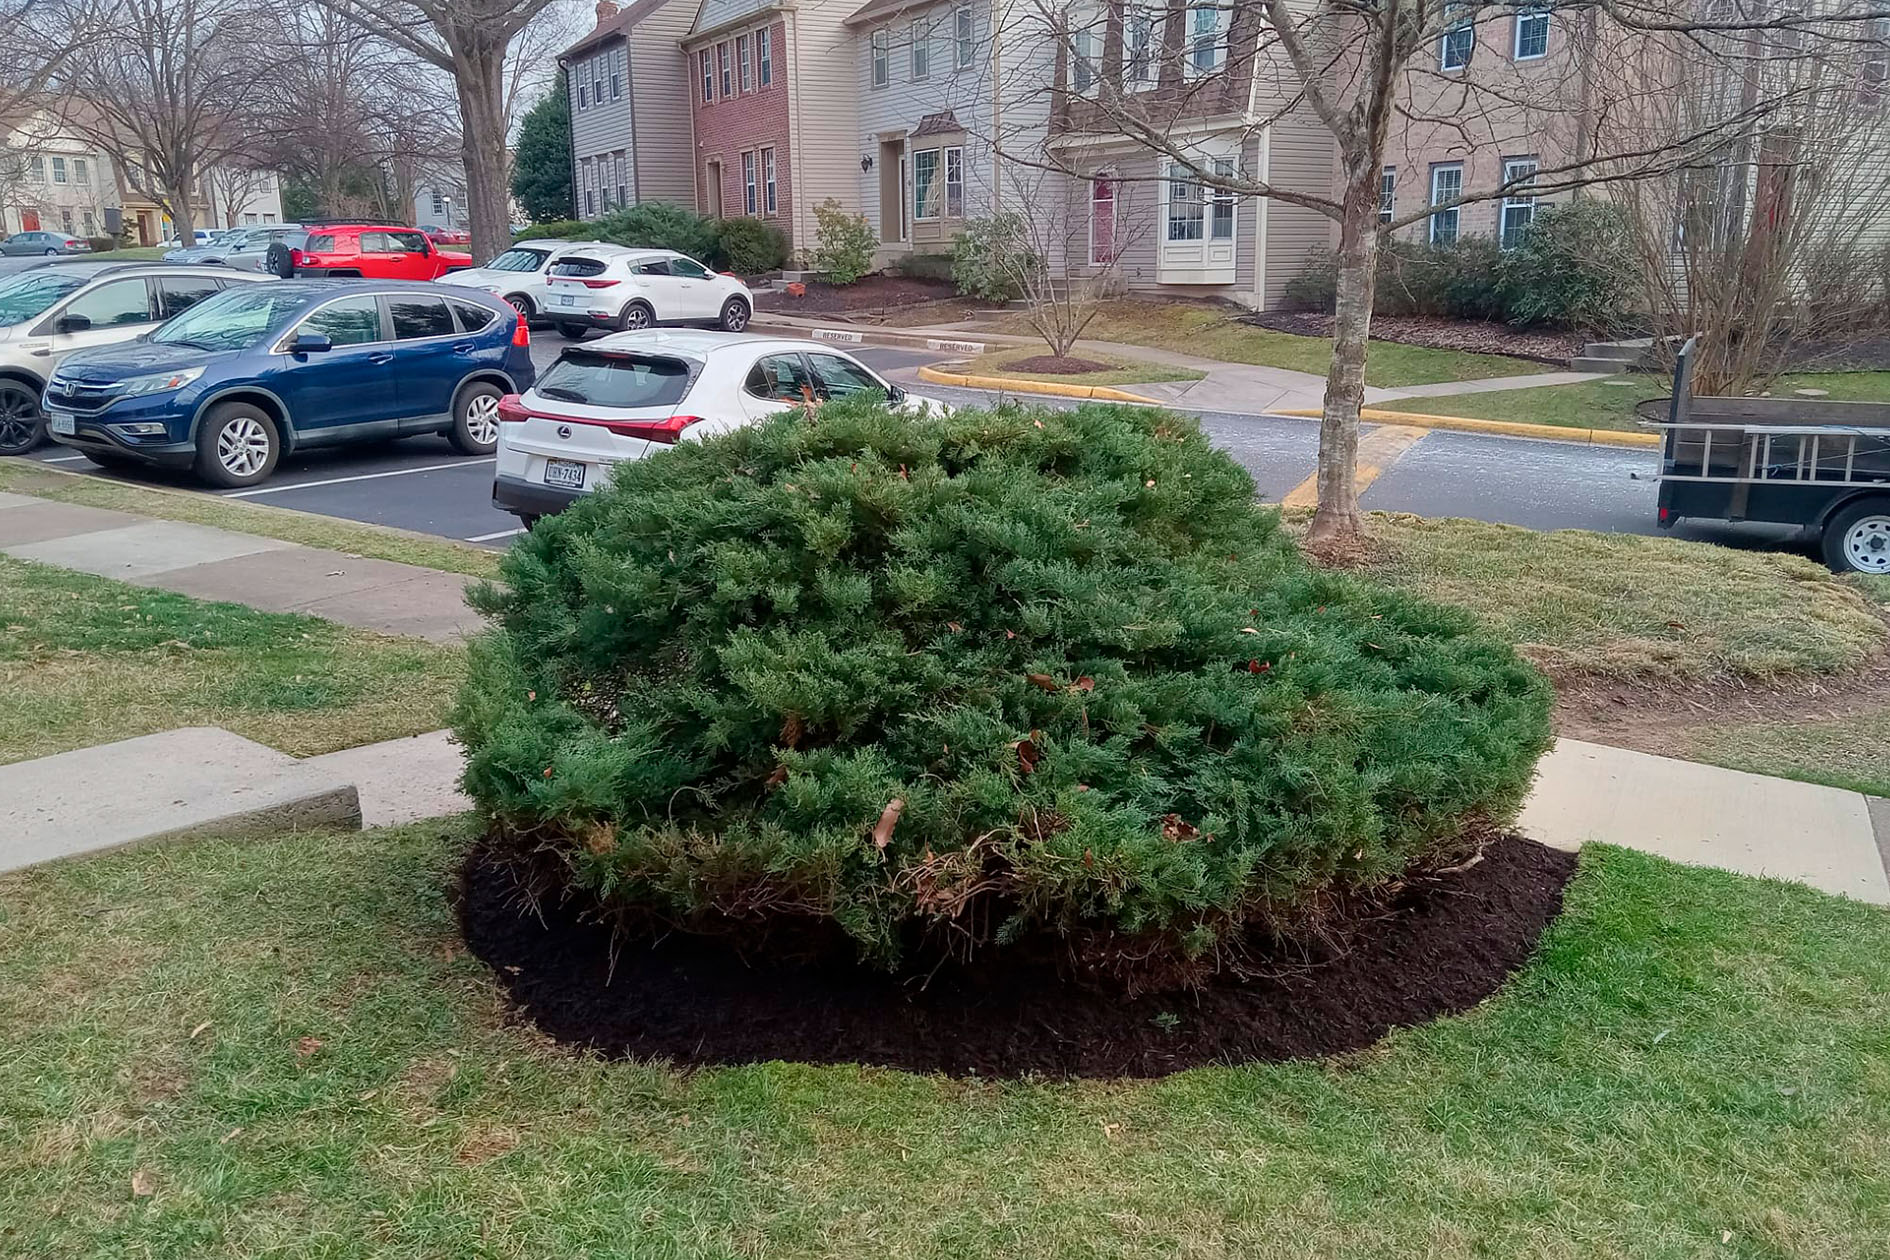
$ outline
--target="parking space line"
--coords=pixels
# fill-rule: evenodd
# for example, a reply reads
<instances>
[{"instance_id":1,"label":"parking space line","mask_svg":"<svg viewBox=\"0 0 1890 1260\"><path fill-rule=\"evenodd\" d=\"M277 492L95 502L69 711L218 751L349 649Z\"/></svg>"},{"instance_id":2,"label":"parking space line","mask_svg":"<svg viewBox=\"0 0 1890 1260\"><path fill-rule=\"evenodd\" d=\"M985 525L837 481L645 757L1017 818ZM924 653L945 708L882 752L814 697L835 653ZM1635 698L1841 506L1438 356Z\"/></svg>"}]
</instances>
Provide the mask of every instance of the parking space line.
<instances>
[{"instance_id":1,"label":"parking space line","mask_svg":"<svg viewBox=\"0 0 1890 1260\"><path fill-rule=\"evenodd\" d=\"M72 455L74 456L56 457L49 457L38 462L49 463L61 463L78 462L87 459L82 455Z\"/></svg>"},{"instance_id":2,"label":"parking space line","mask_svg":"<svg viewBox=\"0 0 1890 1260\"><path fill-rule=\"evenodd\" d=\"M462 460L451 463L429 465L299 483L261 487L224 493L221 497L238 498L280 493L312 488L435 471L458 469L496 463L495 457Z\"/></svg>"},{"instance_id":3,"label":"parking space line","mask_svg":"<svg viewBox=\"0 0 1890 1260\"><path fill-rule=\"evenodd\" d=\"M464 541L477 543L496 540L524 533L523 526L467 538Z\"/></svg>"},{"instance_id":4,"label":"parking space line","mask_svg":"<svg viewBox=\"0 0 1890 1260\"><path fill-rule=\"evenodd\" d=\"M1355 478L1356 492L1360 497L1385 470L1395 464L1413 446L1432 430L1382 423L1368 430L1358 441ZM1316 470L1279 501L1281 507L1315 507L1318 501L1318 475Z\"/></svg>"}]
</instances>

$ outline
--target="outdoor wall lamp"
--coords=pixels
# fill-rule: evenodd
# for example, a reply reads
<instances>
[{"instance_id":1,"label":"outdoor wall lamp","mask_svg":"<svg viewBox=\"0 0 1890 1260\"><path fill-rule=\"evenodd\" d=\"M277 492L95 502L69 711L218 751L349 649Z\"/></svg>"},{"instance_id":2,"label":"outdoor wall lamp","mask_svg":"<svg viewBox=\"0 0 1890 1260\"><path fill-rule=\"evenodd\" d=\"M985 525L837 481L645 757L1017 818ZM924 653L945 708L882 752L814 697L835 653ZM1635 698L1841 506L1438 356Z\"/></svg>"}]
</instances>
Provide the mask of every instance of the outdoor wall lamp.
<instances>
[{"instance_id":1,"label":"outdoor wall lamp","mask_svg":"<svg viewBox=\"0 0 1890 1260\"><path fill-rule=\"evenodd\" d=\"M872 169L874 162L873 157L869 154L861 157L860 166L862 172L868 172Z\"/></svg>"}]
</instances>

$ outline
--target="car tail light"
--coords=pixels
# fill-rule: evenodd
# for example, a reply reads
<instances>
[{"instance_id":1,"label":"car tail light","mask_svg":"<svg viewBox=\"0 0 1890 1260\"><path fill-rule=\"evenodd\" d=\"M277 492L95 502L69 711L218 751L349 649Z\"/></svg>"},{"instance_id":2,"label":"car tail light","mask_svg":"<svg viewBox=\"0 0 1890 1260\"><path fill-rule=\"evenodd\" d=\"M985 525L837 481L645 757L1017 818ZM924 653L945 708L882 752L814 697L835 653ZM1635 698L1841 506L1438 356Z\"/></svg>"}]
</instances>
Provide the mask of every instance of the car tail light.
<instances>
[{"instance_id":1,"label":"car tail light","mask_svg":"<svg viewBox=\"0 0 1890 1260\"><path fill-rule=\"evenodd\" d=\"M615 279L597 279L587 278L582 280L583 285L590 289L602 289L614 286L620 282Z\"/></svg>"},{"instance_id":2,"label":"car tail light","mask_svg":"<svg viewBox=\"0 0 1890 1260\"><path fill-rule=\"evenodd\" d=\"M703 422L702 416L676 415L663 420L654 421L610 422L606 427L623 436L637 437L661 444L675 444L689 425Z\"/></svg>"},{"instance_id":3,"label":"car tail light","mask_svg":"<svg viewBox=\"0 0 1890 1260\"><path fill-rule=\"evenodd\" d=\"M292 267L300 267L305 265L306 256L302 250L292 248L289 252L289 258Z\"/></svg>"},{"instance_id":4,"label":"car tail light","mask_svg":"<svg viewBox=\"0 0 1890 1260\"><path fill-rule=\"evenodd\" d=\"M518 312L511 344L516 347L526 348L530 347L530 335L528 322L523 312Z\"/></svg>"},{"instance_id":5,"label":"car tail light","mask_svg":"<svg viewBox=\"0 0 1890 1260\"><path fill-rule=\"evenodd\" d=\"M500 423L522 423L531 417L532 413L524 407L518 394L506 394L497 403L497 413Z\"/></svg>"}]
</instances>

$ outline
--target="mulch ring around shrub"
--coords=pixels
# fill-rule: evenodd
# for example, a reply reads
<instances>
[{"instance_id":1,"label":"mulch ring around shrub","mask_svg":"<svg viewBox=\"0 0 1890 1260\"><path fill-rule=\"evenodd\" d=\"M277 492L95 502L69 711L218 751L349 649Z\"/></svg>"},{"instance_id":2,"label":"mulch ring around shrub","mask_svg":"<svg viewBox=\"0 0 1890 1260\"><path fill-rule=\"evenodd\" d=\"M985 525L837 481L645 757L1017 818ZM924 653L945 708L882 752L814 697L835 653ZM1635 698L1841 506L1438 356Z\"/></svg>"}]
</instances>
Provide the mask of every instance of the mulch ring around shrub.
<instances>
[{"instance_id":1,"label":"mulch ring around shrub","mask_svg":"<svg viewBox=\"0 0 1890 1260\"><path fill-rule=\"evenodd\" d=\"M1004 370L1047 375L1076 375L1115 370L1113 365L1073 356L1059 356L1046 354L1033 356L1009 362L1004 365Z\"/></svg>"},{"instance_id":2,"label":"mulch ring around shrub","mask_svg":"<svg viewBox=\"0 0 1890 1260\"><path fill-rule=\"evenodd\" d=\"M1576 858L1520 838L1500 837L1467 867L1413 881L1353 926L1347 947L1276 948L1262 979L1215 979L1197 989L1135 995L1066 981L1050 963L1021 961L1012 953L992 963L901 980L854 965L844 958L796 965L739 957L723 939L671 933L658 940L611 941L608 930L570 906L541 905L539 918L524 911L513 874L477 849L463 867L459 911L466 942L494 971L518 1010L554 1038L611 1055L669 1059L683 1065L729 1065L775 1060L861 1064L964 1076L1157 1077L1196 1066L1329 1055L1366 1048L1391 1030L1465 1010L1487 998L1530 957L1543 930L1559 911Z\"/></svg>"},{"instance_id":3,"label":"mulch ring around shrub","mask_svg":"<svg viewBox=\"0 0 1890 1260\"><path fill-rule=\"evenodd\" d=\"M1435 316L1373 316L1370 333L1372 339L1442 350L1495 354L1537 360L1563 368L1590 338L1577 333L1543 329L1516 329L1500 323ZM1327 314L1306 312L1265 312L1243 316L1245 321L1271 330L1303 336L1331 337L1333 318Z\"/></svg>"}]
</instances>

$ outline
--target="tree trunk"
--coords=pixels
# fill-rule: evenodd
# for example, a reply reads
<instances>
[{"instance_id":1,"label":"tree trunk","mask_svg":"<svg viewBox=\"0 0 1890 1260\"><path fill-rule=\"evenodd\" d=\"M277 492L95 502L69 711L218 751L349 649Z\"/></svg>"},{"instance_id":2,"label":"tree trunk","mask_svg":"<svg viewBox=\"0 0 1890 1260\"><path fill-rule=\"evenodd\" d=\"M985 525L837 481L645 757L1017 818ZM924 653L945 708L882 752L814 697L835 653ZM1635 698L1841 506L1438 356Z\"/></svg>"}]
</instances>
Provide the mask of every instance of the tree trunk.
<instances>
[{"instance_id":1,"label":"tree trunk","mask_svg":"<svg viewBox=\"0 0 1890 1260\"><path fill-rule=\"evenodd\" d=\"M1306 540L1313 546L1346 545L1358 540L1361 532L1356 471L1360 416L1363 400L1365 364L1374 296L1378 227L1379 178L1375 165L1368 177L1356 174L1347 187L1338 253L1333 352L1323 402L1317 469L1317 508Z\"/></svg>"},{"instance_id":2,"label":"tree trunk","mask_svg":"<svg viewBox=\"0 0 1890 1260\"><path fill-rule=\"evenodd\" d=\"M466 49L460 56L462 71L455 75L462 125L462 155L467 183L465 212L475 262L491 258L510 245L509 185L504 102L505 41L490 45Z\"/></svg>"},{"instance_id":3,"label":"tree trunk","mask_svg":"<svg viewBox=\"0 0 1890 1260\"><path fill-rule=\"evenodd\" d=\"M175 234L183 248L193 247L195 225L189 190L192 179L190 170L176 172L172 187L167 190L171 201L171 215Z\"/></svg>"}]
</instances>

